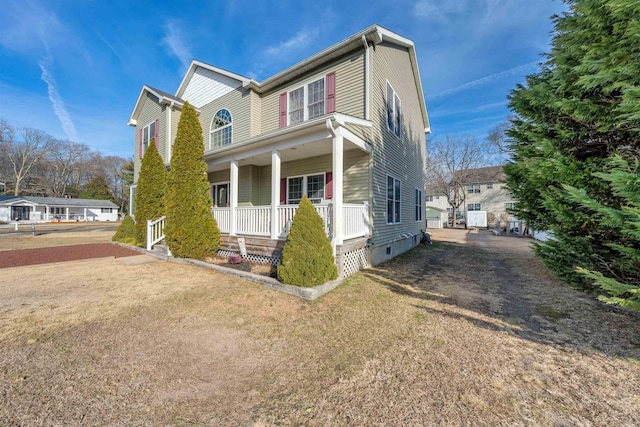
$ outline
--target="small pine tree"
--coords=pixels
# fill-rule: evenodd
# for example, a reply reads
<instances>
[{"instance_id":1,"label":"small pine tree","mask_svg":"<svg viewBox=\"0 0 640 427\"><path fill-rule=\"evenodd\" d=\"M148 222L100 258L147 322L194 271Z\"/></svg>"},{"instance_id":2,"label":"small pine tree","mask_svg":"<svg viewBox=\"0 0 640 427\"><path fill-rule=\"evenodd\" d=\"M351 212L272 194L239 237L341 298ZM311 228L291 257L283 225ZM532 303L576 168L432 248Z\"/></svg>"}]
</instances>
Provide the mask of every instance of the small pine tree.
<instances>
[{"instance_id":1,"label":"small pine tree","mask_svg":"<svg viewBox=\"0 0 640 427\"><path fill-rule=\"evenodd\" d=\"M305 287L313 287L337 278L338 274L334 259L330 242L325 232L322 219L318 214L306 194L301 201L295 216L282 253L281 264L278 268L278 278L282 283Z\"/></svg>"},{"instance_id":2,"label":"small pine tree","mask_svg":"<svg viewBox=\"0 0 640 427\"><path fill-rule=\"evenodd\" d=\"M136 225L131 217L128 215L125 217L112 238L112 241L124 243L130 245L137 245L136 232Z\"/></svg>"},{"instance_id":3,"label":"small pine tree","mask_svg":"<svg viewBox=\"0 0 640 427\"><path fill-rule=\"evenodd\" d=\"M79 197L83 199L105 200L114 201L114 198L104 177L102 176L97 176L84 186L80 192Z\"/></svg>"},{"instance_id":4,"label":"small pine tree","mask_svg":"<svg viewBox=\"0 0 640 427\"><path fill-rule=\"evenodd\" d=\"M147 220L155 220L165 215L165 192L167 176L167 171L154 143L152 141L146 151L142 161L135 199L136 209L135 213L136 221L136 236L137 244L143 246L146 244L146 234Z\"/></svg>"},{"instance_id":5,"label":"small pine tree","mask_svg":"<svg viewBox=\"0 0 640 427\"><path fill-rule=\"evenodd\" d=\"M166 194L166 209L165 238L170 249L174 256L195 259L202 259L208 256L213 256L219 247L220 233L216 222L211 213L210 209L212 202L209 192L210 186L207 176L207 165L204 159L204 146L201 127L195 110L187 101L183 108L177 131L177 135L174 143Z\"/></svg>"}]
</instances>

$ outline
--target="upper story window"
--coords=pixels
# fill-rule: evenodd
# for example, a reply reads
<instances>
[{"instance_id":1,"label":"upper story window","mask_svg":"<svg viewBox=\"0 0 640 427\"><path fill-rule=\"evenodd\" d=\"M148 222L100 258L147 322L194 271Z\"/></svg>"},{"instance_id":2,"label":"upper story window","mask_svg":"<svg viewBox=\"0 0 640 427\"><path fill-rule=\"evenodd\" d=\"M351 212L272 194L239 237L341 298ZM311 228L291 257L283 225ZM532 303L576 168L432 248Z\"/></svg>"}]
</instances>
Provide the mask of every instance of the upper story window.
<instances>
[{"instance_id":1,"label":"upper story window","mask_svg":"<svg viewBox=\"0 0 640 427\"><path fill-rule=\"evenodd\" d=\"M232 118L230 112L226 109L222 109L217 112L212 120L210 131L210 140L209 149L221 147L232 143Z\"/></svg>"},{"instance_id":2,"label":"upper story window","mask_svg":"<svg viewBox=\"0 0 640 427\"><path fill-rule=\"evenodd\" d=\"M487 185L487 189L493 189L493 183L488 183Z\"/></svg>"},{"instance_id":3,"label":"upper story window","mask_svg":"<svg viewBox=\"0 0 640 427\"><path fill-rule=\"evenodd\" d=\"M140 130L140 158L143 157L152 140L158 141L157 140L159 129L158 119L147 125Z\"/></svg>"},{"instance_id":4,"label":"upper story window","mask_svg":"<svg viewBox=\"0 0 640 427\"><path fill-rule=\"evenodd\" d=\"M289 125L291 125L325 115L325 77L315 81L289 92L288 113Z\"/></svg>"},{"instance_id":5,"label":"upper story window","mask_svg":"<svg viewBox=\"0 0 640 427\"><path fill-rule=\"evenodd\" d=\"M481 204L479 203L470 203L472 204L467 204L467 211L480 211L481 209Z\"/></svg>"},{"instance_id":6,"label":"upper story window","mask_svg":"<svg viewBox=\"0 0 640 427\"><path fill-rule=\"evenodd\" d=\"M480 188L480 184L471 184L473 185L468 185L468 193L471 194L475 193L479 193L481 192Z\"/></svg>"},{"instance_id":7,"label":"upper story window","mask_svg":"<svg viewBox=\"0 0 640 427\"><path fill-rule=\"evenodd\" d=\"M281 128L299 123L316 118L335 111L336 73L332 72L323 77L284 93L280 94L280 112L279 127Z\"/></svg>"},{"instance_id":8,"label":"upper story window","mask_svg":"<svg viewBox=\"0 0 640 427\"><path fill-rule=\"evenodd\" d=\"M401 103L400 99L395 91L388 81L387 84L387 96L386 100L387 120L387 126L393 133L399 137L401 136L401 120L402 116L401 107Z\"/></svg>"},{"instance_id":9,"label":"upper story window","mask_svg":"<svg viewBox=\"0 0 640 427\"><path fill-rule=\"evenodd\" d=\"M306 194L312 203L317 204L321 203L325 198L325 173L320 174L309 175L287 178L287 204L298 204L304 195Z\"/></svg>"}]
</instances>

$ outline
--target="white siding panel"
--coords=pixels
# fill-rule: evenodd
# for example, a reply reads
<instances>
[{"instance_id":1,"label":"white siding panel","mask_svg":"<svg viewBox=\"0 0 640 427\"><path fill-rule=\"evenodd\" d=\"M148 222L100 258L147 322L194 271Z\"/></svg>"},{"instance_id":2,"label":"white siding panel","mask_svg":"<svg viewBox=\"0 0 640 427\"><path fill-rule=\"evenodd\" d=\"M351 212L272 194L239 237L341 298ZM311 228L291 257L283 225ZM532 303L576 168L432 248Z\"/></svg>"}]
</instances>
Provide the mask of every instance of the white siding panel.
<instances>
[{"instance_id":1,"label":"white siding panel","mask_svg":"<svg viewBox=\"0 0 640 427\"><path fill-rule=\"evenodd\" d=\"M185 90L182 98L197 108L200 108L216 99L241 86L241 82L200 67L198 67L194 73Z\"/></svg>"}]
</instances>

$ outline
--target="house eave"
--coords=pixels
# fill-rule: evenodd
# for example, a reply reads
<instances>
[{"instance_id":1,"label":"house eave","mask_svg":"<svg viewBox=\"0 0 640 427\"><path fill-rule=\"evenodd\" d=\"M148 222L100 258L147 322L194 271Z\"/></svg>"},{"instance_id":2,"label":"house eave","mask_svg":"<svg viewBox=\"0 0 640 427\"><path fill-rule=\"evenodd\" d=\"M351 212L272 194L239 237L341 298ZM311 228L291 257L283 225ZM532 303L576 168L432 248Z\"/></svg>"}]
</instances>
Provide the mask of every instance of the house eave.
<instances>
[{"instance_id":1,"label":"house eave","mask_svg":"<svg viewBox=\"0 0 640 427\"><path fill-rule=\"evenodd\" d=\"M206 63L195 59L193 59L176 92L176 97L181 97L186 89L186 88L197 68L199 67L238 81L240 81L243 87L248 85L253 80L249 78L241 75Z\"/></svg>"}]
</instances>

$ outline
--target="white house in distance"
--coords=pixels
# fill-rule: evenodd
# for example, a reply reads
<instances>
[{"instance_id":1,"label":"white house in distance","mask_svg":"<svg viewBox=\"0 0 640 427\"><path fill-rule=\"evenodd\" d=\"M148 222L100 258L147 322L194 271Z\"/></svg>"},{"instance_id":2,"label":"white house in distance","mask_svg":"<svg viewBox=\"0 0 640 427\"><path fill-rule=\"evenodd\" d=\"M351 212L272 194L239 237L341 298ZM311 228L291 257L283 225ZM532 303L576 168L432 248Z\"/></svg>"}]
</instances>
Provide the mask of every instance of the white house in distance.
<instances>
[{"instance_id":1,"label":"white house in distance","mask_svg":"<svg viewBox=\"0 0 640 427\"><path fill-rule=\"evenodd\" d=\"M111 201L105 200L42 197L22 196L6 196L0 196L0 221L7 222L25 220L39 222L62 221L118 221L118 206Z\"/></svg>"},{"instance_id":2,"label":"white house in distance","mask_svg":"<svg viewBox=\"0 0 640 427\"><path fill-rule=\"evenodd\" d=\"M144 153L150 143L155 143L164 162L168 165L183 105L187 101L197 109L202 130L213 206L211 210L221 231L221 251L238 252L241 237L251 258L278 262L292 219L303 196L307 194L322 218L335 253L339 273L344 277L363 266L379 264L419 244L424 222L425 135L430 130L414 42L385 28L374 25L260 82L197 60L193 60L174 95L144 84L140 92L128 123L134 128L133 146L136 183Z\"/></svg>"}]
</instances>

